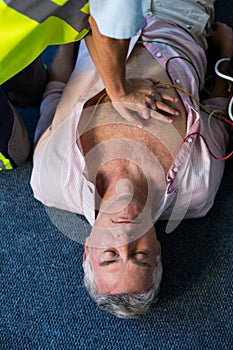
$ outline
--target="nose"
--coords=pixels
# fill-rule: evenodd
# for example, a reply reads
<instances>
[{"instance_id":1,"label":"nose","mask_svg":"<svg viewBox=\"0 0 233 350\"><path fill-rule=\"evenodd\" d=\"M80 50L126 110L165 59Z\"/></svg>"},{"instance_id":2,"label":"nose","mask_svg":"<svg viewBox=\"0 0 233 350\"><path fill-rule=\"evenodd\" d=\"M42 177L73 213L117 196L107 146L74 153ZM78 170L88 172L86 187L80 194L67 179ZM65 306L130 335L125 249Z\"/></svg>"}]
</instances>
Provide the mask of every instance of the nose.
<instances>
[{"instance_id":1,"label":"nose","mask_svg":"<svg viewBox=\"0 0 233 350\"><path fill-rule=\"evenodd\" d=\"M129 244L139 238L139 232L137 232L138 227L136 226L138 225L128 224L121 224L120 226L114 227L110 229L112 236L113 236L115 245L120 246L125 244Z\"/></svg>"},{"instance_id":2,"label":"nose","mask_svg":"<svg viewBox=\"0 0 233 350\"><path fill-rule=\"evenodd\" d=\"M116 227L118 228L113 228L111 229L111 233L116 244L117 245L125 244L129 243L132 238L131 235L130 231L126 230L121 227Z\"/></svg>"}]
</instances>

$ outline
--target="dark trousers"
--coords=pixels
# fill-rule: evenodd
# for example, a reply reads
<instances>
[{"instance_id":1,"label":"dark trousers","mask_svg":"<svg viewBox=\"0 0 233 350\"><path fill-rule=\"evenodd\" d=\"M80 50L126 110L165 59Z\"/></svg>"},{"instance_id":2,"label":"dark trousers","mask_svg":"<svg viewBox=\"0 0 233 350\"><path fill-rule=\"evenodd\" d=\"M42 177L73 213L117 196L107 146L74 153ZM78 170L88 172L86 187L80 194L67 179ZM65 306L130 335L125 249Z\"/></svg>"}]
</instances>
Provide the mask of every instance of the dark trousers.
<instances>
[{"instance_id":1,"label":"dark trousers","mask_svg":"<svg viewBox=\"0 0 233 350\"><path fill-rule=\"evenodd\" d=\"M8 170L21 165L27 160L31 150L31 146L26 129L17 111L14 106L25 107L35 105L40 103L47 80L47 71L44 66L42 59L40 57L26 68L1 86L0 87L0 170Z\"/></svg>"}]
</instances>

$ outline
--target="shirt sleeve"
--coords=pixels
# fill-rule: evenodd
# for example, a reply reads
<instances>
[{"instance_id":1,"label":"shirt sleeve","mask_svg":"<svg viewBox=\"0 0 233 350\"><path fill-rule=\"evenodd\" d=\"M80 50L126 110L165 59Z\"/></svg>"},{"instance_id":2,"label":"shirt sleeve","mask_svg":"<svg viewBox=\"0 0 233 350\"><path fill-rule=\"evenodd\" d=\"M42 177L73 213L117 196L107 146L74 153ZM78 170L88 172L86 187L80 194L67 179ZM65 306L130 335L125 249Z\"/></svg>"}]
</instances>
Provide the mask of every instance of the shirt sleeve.
<instances>
[{"instance_id":1,"label":"shirt sleeve","mask_svg":"<svg viewBox=\"0 0 233 350\"><path fill-rule=\"evenodd\" d=\"M230 130L229 126L224 123L218 119L213 117L209 114L202 112L202 116L200 132L204 135L209 147L214 155L220 158L226 156L226 150L229 140L229 134ZM211 111L219 112L223 114L223 115L227 115L227 98L223 97L213 97L203 101L203 105ZM218 163L222 161L217 161Z\"/></svg>"},{"instance_id":2,"label":"shirt sleeve","mask_svg":"<svg viewBox=\"0 0 233 350\"><path fill-rule=\"evenodd\" d=\"M90 0L90 13L95 20L97 24L99 30L101 34L111 38L120 39L125 39L130 38L135 35L145 24L145 16L149 6L146 7L144 1L140 0L119 0L115 1L105 0Z\"/></svg>"}]
</instances>

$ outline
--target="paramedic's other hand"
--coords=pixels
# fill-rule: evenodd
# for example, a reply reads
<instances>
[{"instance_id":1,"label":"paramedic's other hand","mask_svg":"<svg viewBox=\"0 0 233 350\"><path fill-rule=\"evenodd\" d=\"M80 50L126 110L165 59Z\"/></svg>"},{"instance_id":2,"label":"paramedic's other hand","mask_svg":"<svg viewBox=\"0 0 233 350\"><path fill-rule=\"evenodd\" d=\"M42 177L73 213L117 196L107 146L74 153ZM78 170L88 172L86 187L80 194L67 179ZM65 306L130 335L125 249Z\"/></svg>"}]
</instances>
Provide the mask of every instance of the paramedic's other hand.
<instances>
[{"instance_id":1,"label":"paramedic's other hand","mask_svg":"<svg viewBox=\"0 0 233 350\"><path fill-rule=\"evenodd\" d=\"M136 78L126 80L125 94L115 95L111 95L111 92L108 92L110 98L114 107L122 116L125 119L132 124L139 127L143 126L141 119L147 119L152 118L160 120L166 122L170 123L174 120L168 116L159 112L160 111L172 116L176 116L180 113L174 109L167 104L167 101L173 102L177 102L177 98L172 97L167 94L166 93L167 86L159 84L159 82L148 79Z\"/></svg>"},{"instance_id":2,"label":"paramedic's other hand","mask_svg":"<svg viewBox=\"0 0 233 350\"><path fill-rule=\"evenodd\" d=\"M212 26L213 31L212 32L211 40L214 45L218 48L220 52L220 56L224 58L231 58L233 55L233 32L232 28L227 25L227 24L219 22L215 22Z\"/></svg>"}]
</instances>

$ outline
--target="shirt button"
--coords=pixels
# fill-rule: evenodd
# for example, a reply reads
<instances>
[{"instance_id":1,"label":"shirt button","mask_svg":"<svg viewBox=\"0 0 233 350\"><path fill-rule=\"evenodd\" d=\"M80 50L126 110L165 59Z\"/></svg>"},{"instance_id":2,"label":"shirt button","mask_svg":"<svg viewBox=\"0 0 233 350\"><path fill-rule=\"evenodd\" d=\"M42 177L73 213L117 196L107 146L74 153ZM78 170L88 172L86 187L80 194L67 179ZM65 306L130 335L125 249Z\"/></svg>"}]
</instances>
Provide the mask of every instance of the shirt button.
<instances>
[{"instance_id":1,"label":"shirt button","mask_svg":"<svg viewBox=\"0 0 233 350\"><path fill-rule=\"evenodd\" d=\"M157 52L156 55L156 57L160 58L162 55L160 52Z\"/></svg>"},{"instance_id":2,"label":"shirt button","mask_svg":"<svg viewBox=\"0 0 233 350\"><path fill-rule=\"evenodd\" d=\"M180 79L176 79L175 82L178 84L181 82Z\"/></svg>"},{"instance_id":3,"label":"shirt button","mask_svg":"<svg viewBox=\"0 0 233 350\"><path fill-rule=\"evenodd\" d=\"M187 23L186 27L189 31L190 30L192 29L192 25L188 24Z\"/></svg>"},{"instance_id":4,"label":"shirt button","mask_svg":"<svg viewBox=\"0 0 233 350\"><path fill-rule=\"evenodd\" d=\"M193 140L190 136L187 140L188 143L192 143Z\"/></svg>"},{"instance_id":5,"label":"shirt button","mask_svg":"<svg viewBox=\"0 0 233 350\"><path fill-rule=\"evenodd\" d=\"M179 170L178 167L174 167L173 170L175 173L178 173Z\"/></svg>"}]
</instances>

